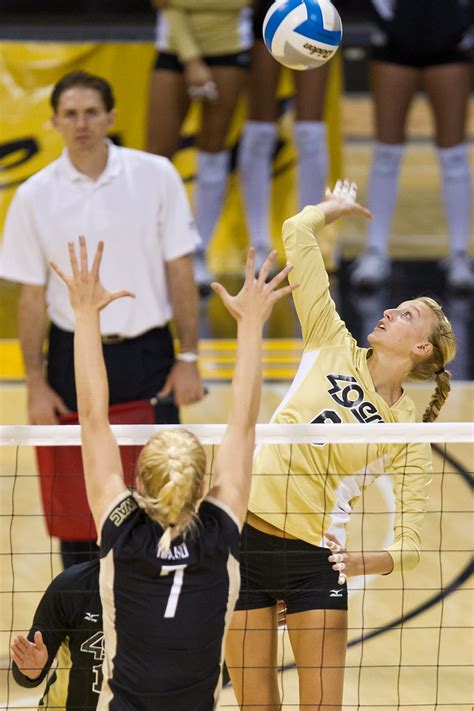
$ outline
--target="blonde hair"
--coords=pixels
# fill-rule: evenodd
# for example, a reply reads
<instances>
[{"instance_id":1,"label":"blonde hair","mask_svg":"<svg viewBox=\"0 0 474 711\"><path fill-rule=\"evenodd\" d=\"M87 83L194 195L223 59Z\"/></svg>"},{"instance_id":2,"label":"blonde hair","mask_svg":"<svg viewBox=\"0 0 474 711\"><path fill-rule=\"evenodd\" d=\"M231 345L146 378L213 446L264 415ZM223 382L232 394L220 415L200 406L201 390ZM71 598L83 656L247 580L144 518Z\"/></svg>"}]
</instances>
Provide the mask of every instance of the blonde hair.
<instances>
[{"instance_id":1,"label":"blonde hair","mask_svg":"<svg viewBox=\"0 0 474 711\"><path fill-rule=\"evenodd\" d=\"M206 466L206 455L200 442L193 434L186 430L177 428L159 432L146 444L140 454L137 469L142 491L134 493L138 503L150 517L165 530L159 542L159 553L165 553L169 550L172 539L179 535L188 533L195 525L194 517L196 505L199 499Z\"/></svg>"},{"instance_id":2,"label":"blonde hair","mask_svg":"<svg viewBox=\"0 0 474 711\"><path fill-rule=\"evenodd\" d=\"M423 415L423 422L432 422L436 419L449 394L451 388L450 383L451 375L449 371L445 370L445 366L456 356L456 342L452 327L441 307L434 299L427 297L420 297L416 299L430 308L434 317L434 323L429 338L433 350L430 355L417 363L416 367L408 375L409 380L418 381L435 380L436 386L429 403Z\"/></svg>"}]
</instances>

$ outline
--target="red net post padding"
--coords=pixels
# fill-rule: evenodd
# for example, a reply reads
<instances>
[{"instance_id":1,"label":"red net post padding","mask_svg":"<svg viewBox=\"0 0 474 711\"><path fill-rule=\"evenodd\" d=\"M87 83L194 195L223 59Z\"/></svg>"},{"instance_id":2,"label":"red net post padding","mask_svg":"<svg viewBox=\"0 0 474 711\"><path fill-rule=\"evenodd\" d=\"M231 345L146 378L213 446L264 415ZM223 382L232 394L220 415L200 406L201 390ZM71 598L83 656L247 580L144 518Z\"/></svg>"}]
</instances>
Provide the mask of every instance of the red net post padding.
<instances>
[{"instance_id":1,"label":"red net post padding","mask_svg":"<svg viewBox=\"0 0 474 711\"><path fill-rule=\"evenodd\" d=\"M45 446L36 448L43 504L49 535L64 540L96 540L96 531L87 501L82 464L81 451L79 446ZM155 424L155 411L149 401L135 401L110 406L109 417L111 424ZM137 445L119 447L121 455L126 486L132 486L134 478L137 460L142 447ZM60 418L61 424L78 424L77 414L73 413Z\"/></svg>"}]
</instances>

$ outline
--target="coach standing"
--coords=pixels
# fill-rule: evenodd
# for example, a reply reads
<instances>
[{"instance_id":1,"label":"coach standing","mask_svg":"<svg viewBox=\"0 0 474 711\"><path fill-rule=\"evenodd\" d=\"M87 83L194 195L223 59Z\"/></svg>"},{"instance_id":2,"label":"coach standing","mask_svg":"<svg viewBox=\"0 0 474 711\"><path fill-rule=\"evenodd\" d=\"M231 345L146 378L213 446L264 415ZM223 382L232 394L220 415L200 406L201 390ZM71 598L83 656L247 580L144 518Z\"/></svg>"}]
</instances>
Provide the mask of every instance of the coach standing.
<instances>
[{"instance_id":1,"label":"coach standing","mask_svg":"<svg viewBox=\"0 0 474 711\"><path fill-rule=\"evenodd\" d=\"M197 365L198 299L193 273L192 255L199 241L181 179L169 160L163 157L116 146L106 136L114 124L115 114L112 88L105 79L78 70L65 76L57 83L52 92L53 125L63 137L65 148L61 156L22 184L17 191L8 211L5 227L0 271L2 277L21 283L18 329L25 365L28 394L28 413L31 424L56 424L58 415L77 410L73 361L73 314L64 296L64 286L48 265L51 259L66 269L68 256L67 244L79 234L86 235L92 251L101 239L107 246L103 269L104 277L112 289L119 285L136 293L136 299L114 305L101 317L101 331L112 404L153 397L157 394L174 397L174 404L157 405L156 418L159 423L179 422L178 406L199 401L204 395ZM50 321L47 367L42 356L47 314ZM173 318L181 351L175 357L169 324ZM70 542L62 541L63 558Z\"/></svg>"}]
</instances>

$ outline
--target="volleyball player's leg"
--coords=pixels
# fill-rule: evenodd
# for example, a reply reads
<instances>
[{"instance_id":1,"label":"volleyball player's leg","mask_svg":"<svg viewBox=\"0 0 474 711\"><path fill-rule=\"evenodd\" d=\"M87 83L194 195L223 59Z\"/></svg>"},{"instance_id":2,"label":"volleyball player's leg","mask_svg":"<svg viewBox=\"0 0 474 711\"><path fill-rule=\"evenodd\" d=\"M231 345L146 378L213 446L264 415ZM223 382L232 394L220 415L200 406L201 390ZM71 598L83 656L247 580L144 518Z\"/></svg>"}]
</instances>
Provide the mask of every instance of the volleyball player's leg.
<instances>
[{"instance_id":1,"label":"volleyball player's leg","mask_svg":"<svg viewBox=\"0 0 474 711\"><path fill-rule=\"evenodd\" d=\"M252 49L248 93L249 108L247 120L242 133L238 156L238 168L246 214L246 218L251 244L256 248L256 268L258 272L272 245L270 221L272 162L277 140L277 128L278 108L277 89L281 71L281 67L267 50L262 40L256 40Z\"/></svg>"},{"instance_id":2,"label":"volleyball player's leg","mask_svg":"<svg viewBox=\"0 0 474 711\"><path fill-rule=\"evenodd\" d=\"M210 69L217 89L218 95L214 101L203 101L202 106L202 116L201 127L197 139L197 149L214 153L224 148L232 118L245 85L247 74L247 70L234 66L218 66L210 66Z\"/></svg>"},{"instance_id":3,"label":"volleyball player's leg","mask_svg":"<svg viewBox=\"0 0 474 711\"><path fill-rule=\"evenodd\" d=\"M417 89L420 71L415 68L388 62L374 61L370 67L370 77L371 89L374 101L374 113L377 143L374 152L368 188L368 203L373 215L373 219L368 228L368 238L366 250L353 267L351 275L351 283L357 287L375 287L384 282L389 274L388 248L390 229L398 192L400 165L405 146L405 130L407 114Z\"/></svg>"},{"instance_id":4,"label":"volleyball player's leg","mask_svg":"<svg viewBox=\"0 0 474 711\"><path fill-rule=\"evenodd\" d=\"M252 47L248 96L249 107L248 112L248 120L253 121L275 123L278 118L278 106L277 91L281 70L281 66L268 51L263 40L257 40Z\"/></svg>"},{"instance_id":5,"label":"volleyball player's leg","mask_svg":"<svg viewBox=\"0 0 474 711\"><path fill-rule=\"evenodd\" d=\"M436 135L436 145L440 148L449 148L462 143L465 139L466 124L471 80L471 67L467 62L440 65L427 68L423 70L422 78L424 87L433 113Z\"/></svg>"},{"instance_id":6,"label":"volleyball player's leg","mask_svg":"<svg viewBox=\"0 0 474 711\"><path fill-rule=\"evenodd\" d=\"M217 98L212 101L202 101L201 127L197 139L197 174L194 198L194 208L197 228L202 241L201 251L195 257L195 274L197 283L202 289L212 281L212 276L207 271L205 261L206 253L222 209L226 194L230 164L230 152L225 144L232 118L246 78L246 70L233 66L211 66L210 69L217 88Z\"/></svg>"},{"instance_id":7,"label":"volleyball player's leg","mask_svg":"<svg viewBox=\"0 0 474 711\"><path fill-rule=\"evenodd\" d=\"M165 156L171 158L178 148L181 128L190 104L182 72L164 69L160 69L152 72L149 85L149 101L147 131L147 150L152 153Z\"/></svg>"},{"instance_id":8,"label":"volleyball player's leg","mask_svg":"<svg viewBox=\"0 0 474 711\"><path fill-rule=\"evenodd\" d=\"M416 68L389 62L373 61L370 65L370 87L374 102L374 111L375 127L377 140L389 145L396 145L405 142L405 130L407 114L419 84L420 71Z\"/></svg>"},{"instance_id":9,"label":"volleyball player's leg","mask_svg":"<svg viewBox=\"0 0 474 711\"><path fill-rule=\"evenodd\" d=\"M276 605L269 607L235 612L226 639L225 659L235 695L239 706L246 711L280 711L280 699L277 672L277 648L278 644L277 629L277 609Z\"/></svg>"},{"instance_id":10,"label":"volleyball player's leg","mask_svg":"<svg viewBox=\"0 0 474 711\"><path fill-rule=\"evenodd\" d=\"M435 126L435 137L441 171L443 198L450 236L450 259L446 262L448 283L452 288L460 290L472 290L474 286L474 278L467 253L470 235L472 192L472 183L469 163L468 148L465 142L465 131L471 80L471 69L469 63L454 63L427 67L423 73L424 85L433 114Z\"/></svg>"},{"instance_id":11,"label":"volleyball player's leg","mask_svg":"<svg viewBox=\"0 0 474 711\"><path fill-rule=\"evenodd\" d=\"M327 179L328 157L326 127L323 121L324 102L329 73L329 63L317 69L303 72L293 72L296 92L295 99L295 114L294 133L298 156L297 161L299 204L301 208L309 204L314 204L322 200Z\"/></svg>"},{"instance_id":12,"label":"volleyball player's leg","mask_svg":"<svg viewBox=\"0 0 474 711\"><path fill-rule=\"evenodd\" d=\"M342 706L345 660L347 637L347 612L343 610L310 610L287 615L287 627L298 672L300 708L305 711L340 711Z\"/></svg>"}]
</instances>

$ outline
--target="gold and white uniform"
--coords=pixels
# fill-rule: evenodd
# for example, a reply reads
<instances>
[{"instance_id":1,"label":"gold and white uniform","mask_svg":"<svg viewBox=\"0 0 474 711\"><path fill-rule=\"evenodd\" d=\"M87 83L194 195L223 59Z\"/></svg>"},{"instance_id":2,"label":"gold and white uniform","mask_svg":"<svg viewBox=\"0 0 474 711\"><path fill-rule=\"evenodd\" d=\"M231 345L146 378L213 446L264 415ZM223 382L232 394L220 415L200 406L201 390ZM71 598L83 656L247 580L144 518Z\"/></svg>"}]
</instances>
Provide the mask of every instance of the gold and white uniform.
<instances>
[{"instance_id":1,"label":"gold and white uniform","mask_svg":"<svg viewBox=\"0 0 474 711\"><path fill-rule=\"evenodd\" d=\"M415 568L420 556L420 529L427 502L427 488L431 479L432 464L430 446L425 444L315 445L263 445L256 453L249 509L260 518L287 533L316 546L324 545L322 536L329 531L345 542L345 527L354 504L367 486L383 473L392 473L396 503L394 543L387 549L394 561L394 570ZM283 238L287 259L293 266L289 281L301 285L292 293L302 330L304 352L295 378L287 394L272 417L271 423L328 423L415 422L415 405L405 393L391 408L376 391L367 364L370 350L358 346L338 314L329 292L329 282L315 235L324 225L324 214L315 207L307 207L283 224Z\"/></svg>"},{"instance_id":2,"label":"gold and white uniform","mask_svg":"<svg viewBox=\"0 0 474 711\"><path fill-rule=\"evenodd\" d=\"M158 50L176 54L182 63L199 57L224 55L242 52L249 49L252 44L251 13L250 0L169 0L166 8L158 13L156 32L156 46Z\"/></svg>"}]
</instances>

